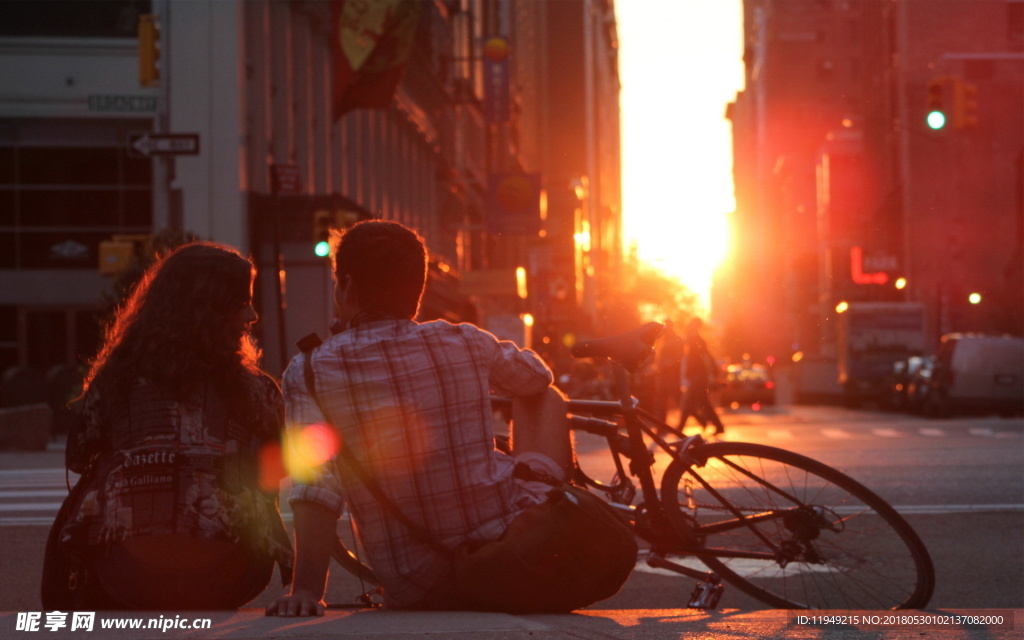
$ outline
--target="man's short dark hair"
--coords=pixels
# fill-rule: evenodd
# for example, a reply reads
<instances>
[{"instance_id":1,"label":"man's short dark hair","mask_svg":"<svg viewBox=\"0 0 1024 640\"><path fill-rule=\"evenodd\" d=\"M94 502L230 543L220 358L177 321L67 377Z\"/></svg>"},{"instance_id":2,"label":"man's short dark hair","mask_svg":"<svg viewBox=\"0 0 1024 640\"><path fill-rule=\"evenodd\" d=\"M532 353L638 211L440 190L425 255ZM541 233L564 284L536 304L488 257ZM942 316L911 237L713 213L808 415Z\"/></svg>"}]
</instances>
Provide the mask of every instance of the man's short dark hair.
<instances>
[{"instance_id":1,"label":"man's short dark hair","mask_svg":"<svg viewBox=\"0 0 1024 640\"><path fill-rule=\"evenodd\" d=\"M427 254L424 242L416 232L397 222L381 220L367 220L359 223L335 236L335 249L333 253L334 273L337 282L341 282L346 275L351 277L359 304L363 311L376 314L396 315L415 319L425 286L427 269Z\"/></svg>"}]
</instances>

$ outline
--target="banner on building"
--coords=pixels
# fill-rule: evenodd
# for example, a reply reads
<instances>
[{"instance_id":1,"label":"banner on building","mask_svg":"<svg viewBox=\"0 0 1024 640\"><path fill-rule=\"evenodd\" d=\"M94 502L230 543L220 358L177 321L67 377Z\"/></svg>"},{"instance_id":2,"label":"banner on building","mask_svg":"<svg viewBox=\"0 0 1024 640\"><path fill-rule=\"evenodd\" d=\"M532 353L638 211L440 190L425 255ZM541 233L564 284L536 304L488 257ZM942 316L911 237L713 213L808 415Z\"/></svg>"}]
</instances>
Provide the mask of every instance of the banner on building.
<instances>
[{"instance_id":1,"label":"banner on building","mask_svg":"<svg viewBox=\"0 0 1024 640\"><path fill-rule=\"evenodd\" d=\"M484 64L484 81L485 85L484 100L484 110L487 121L497 123L507 122L510 118L510 110L509 49L507 39L497 36L488 39L485 43L483 60Z\"/></svg>"},{"instance_id":2,"label":"banner on building","mask_svg":"<svg viewBox=\"0 0 1024 640\"><path fill-rule=\"evenodd\" d=\"M387 108L392 101L413 44L422 3L416 0L334 0L331 4L331 30L334 71L332 109L335 120L354 108Z\"/></svg>"},{"instance_id":3,"label":"banner on building","mask_svg":"<svg viewBox=\"0 0 1024 640\"><path fill-rule=\"evenodd\" d=\"M488 232L495 233L517 235L536 235L540 229L541 174L514 173L512 174L494 174L489 177L488 200Z\"/></svg>"}]
</instances>

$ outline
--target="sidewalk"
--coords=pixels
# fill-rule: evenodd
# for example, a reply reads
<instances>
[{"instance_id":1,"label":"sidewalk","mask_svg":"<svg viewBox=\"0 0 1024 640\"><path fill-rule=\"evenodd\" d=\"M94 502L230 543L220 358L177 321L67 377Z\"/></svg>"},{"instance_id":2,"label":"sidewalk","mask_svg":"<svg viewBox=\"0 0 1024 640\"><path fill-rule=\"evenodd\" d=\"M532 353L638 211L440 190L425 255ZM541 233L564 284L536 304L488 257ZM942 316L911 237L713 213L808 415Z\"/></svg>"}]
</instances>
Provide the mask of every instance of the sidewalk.
<instances>
[{"instance_id":1,"label":"sidewalk","mask_svg":"<svg viewBox=\"0 0 1024 640\"><path fill-rule=\"evenodd\" d=\"M550 640L565 638L643 640L689 638L721 639L742 638L788 639L805 638L895 640L928 638L1001 640L1021 637L1024 610L972 611L970 615L1005 616L1003 625L964 627L951 618L952 612L831 612L835 615L858 616L855 624L829 620L826 624L812 624L809 616L821 616L823 612L793 612L773 610L742 612L734 610L707 612L684 609L662 610L586 610L575 614L515 616L500 614L457 612L400 612L376 610L331 610L323 618L270 618L263 615L262 609L245 609L235 613L218 612L126 614L122 619L116 615L98 614L92 631L70 630L70 615L67 627L52 631L45 627L45 613L36 631L17 630L17 613L0 613L0 638L32 638L38 635L47 638L123 638L127 640L220 638L233 639L278 638L306 639L359 637L380 640L434 637L515 640ZM101 623L139 619L142 629L101 629ZM172 628L210 619L209 629L187 630ZM145 629L150 619L170 629ZM905 617L904 621L885 621L885 617ZM877 624L865 620L877 616ZM925 624L912 624L914 617Z\"/></svg>"}]
</instances>

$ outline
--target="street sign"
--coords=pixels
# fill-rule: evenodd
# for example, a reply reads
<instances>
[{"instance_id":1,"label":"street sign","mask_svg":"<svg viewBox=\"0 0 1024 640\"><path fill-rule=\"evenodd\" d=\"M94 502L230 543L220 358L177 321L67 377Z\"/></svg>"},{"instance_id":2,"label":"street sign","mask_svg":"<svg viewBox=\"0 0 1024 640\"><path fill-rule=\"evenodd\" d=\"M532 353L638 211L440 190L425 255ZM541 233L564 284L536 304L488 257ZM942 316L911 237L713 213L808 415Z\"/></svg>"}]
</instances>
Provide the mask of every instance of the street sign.
<instances>
[{"instance_id":1,"label":"street sign","mask_svg":"<svg viewBox=\"0 0 1024 640\"><path fill-rule=\"evenodd\" d=\"M144 157L160 155L198 155L200 148L199 134L160 134L143 133L129 135L129 151Z\"/></svg>"},{"instance_id":2,"label":"street sign","mask_svg":"<svg viewBox=\"0 0 1024 640\"><path fill-rule=\"evenodd\" d=\"M270 169L271 185L272 193L278 195L301 195L303 191L300 168L296 165L292 164L271 164Z\"/></svg>"},{"instance_id":3,"label":"street sign","mask_svg":"<svg viewBox=\"0 0 1024 640\"><path fill-rule=\"evenodd\" d=\"M88 110L99 112L128 112L153 113L157 111L158 100L156 96L124 94L89 94L87 100Z\"/></svg>"}]
</instances>

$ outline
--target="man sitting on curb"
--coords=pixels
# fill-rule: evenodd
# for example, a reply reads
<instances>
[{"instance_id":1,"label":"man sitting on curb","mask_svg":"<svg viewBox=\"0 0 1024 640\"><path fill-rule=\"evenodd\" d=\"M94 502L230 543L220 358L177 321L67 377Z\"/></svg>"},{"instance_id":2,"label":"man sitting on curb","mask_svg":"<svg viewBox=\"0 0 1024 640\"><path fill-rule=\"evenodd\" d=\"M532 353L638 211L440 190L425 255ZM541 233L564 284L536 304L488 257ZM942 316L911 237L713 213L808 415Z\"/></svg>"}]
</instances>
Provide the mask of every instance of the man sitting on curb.
<instances>
[{"instance_id":1,"label":"man sitting on curb","mask_svg":"<svg viewBox=\"0 0 1024 640\"><path fill-rule=\"evenodd\" d=\"M564 396L552 386L552 373L539 357L470 324L415 321L426 280L427 252L419 235L398 223L375 220L362 222L343 233L333 251L337 319L344 329L309 353L295 356L284 374L283 383L290 429L327 422L337 430L340 443L407 518L425 529L438 546L417 535L378 500L341 456L328 463L314 482L296 485L290 499L294 514L297 560L292 590L267 607L267 615L296 616L324 615L323 599L337 520L347 502L369 560L384 589L385 606L409 609L466 609L454 583L452 557L436 547L455 550L465 543L496 541L517 516L546 500L551 485L512 472L522 462L539 477L567 478L574 458L567 426ZM513 457L493 448L491 393L514 397ZM305 360L309 357L316 393L307 389Z\"/></svg>"}]
</instances>

